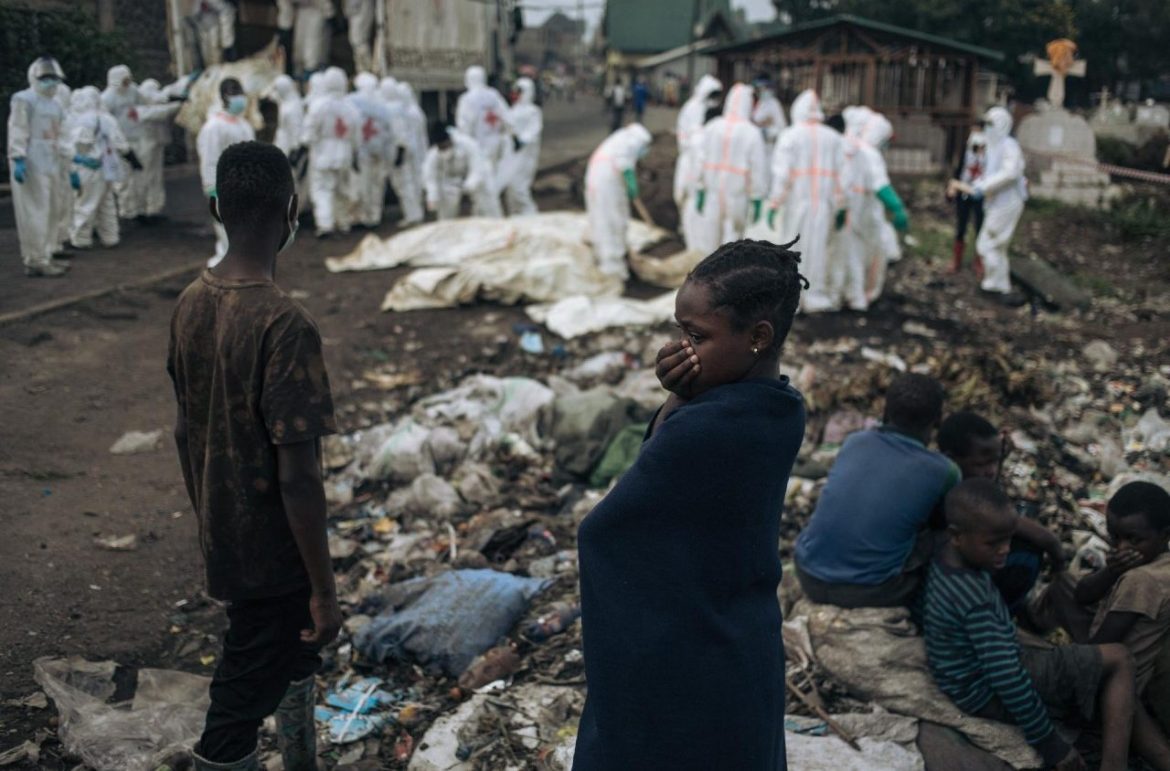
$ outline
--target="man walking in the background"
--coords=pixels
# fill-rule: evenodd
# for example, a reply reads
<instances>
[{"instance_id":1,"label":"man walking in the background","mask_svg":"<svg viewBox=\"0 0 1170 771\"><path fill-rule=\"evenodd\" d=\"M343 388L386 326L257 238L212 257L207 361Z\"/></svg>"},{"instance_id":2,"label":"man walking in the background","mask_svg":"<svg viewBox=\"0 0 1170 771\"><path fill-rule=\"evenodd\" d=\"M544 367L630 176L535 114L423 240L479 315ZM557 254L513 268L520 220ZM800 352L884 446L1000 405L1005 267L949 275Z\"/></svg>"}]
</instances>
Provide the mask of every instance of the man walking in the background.
<instances>
[{"instance_id":1,"label":"man walking in the background","mask_svg":"<svg viewBox=\"0 0 1170 771\"><path fill-rule=\"evenodd\" d=\"M643 77L638 77L632 89L633 104L635 115L635 122L639 123L643 123L643 118L649 95L649 90Z\"/></svg>"},{"instance_id":2,"label":"man walking in the background","mask_svg":"<svg viewBox=\"0 0 1170 771\"><path fill-rule=\"evenodd\" d=\"M609 99L612 112L611 131L615 131L621 128L623 122L626 99L626 92L625 87L620 79L615 81L610 91Z\"/></svg>"}]
</instances>

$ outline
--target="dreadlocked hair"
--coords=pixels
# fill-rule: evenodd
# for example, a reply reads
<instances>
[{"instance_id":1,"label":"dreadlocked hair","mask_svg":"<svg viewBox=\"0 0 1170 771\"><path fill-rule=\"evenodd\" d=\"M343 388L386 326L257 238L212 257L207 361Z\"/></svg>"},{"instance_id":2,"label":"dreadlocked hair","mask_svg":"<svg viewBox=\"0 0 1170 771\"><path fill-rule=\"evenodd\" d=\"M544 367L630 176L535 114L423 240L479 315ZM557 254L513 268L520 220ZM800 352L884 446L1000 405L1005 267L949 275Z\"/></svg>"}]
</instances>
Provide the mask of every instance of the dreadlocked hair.
<instances>
[{"instance_id":1,"label":"dreadlocked hair","mask_svg":"<svg viewBox=\"0 0 1170 771\"><path fill-rule=\"evenodd\" d=\"M768 320L774 328L774 339L770 350L779 350L788 335L799 303L801 290L809 287L807 280L799 273L800 253L790 250L798 238L786 244L778 245L765 241L745 239L725 244L701 261L688 275L687 280L702 284L709 290L713 309L727 310L734 328L741 330L761 320Z\"/></svg>"}]
</instances>

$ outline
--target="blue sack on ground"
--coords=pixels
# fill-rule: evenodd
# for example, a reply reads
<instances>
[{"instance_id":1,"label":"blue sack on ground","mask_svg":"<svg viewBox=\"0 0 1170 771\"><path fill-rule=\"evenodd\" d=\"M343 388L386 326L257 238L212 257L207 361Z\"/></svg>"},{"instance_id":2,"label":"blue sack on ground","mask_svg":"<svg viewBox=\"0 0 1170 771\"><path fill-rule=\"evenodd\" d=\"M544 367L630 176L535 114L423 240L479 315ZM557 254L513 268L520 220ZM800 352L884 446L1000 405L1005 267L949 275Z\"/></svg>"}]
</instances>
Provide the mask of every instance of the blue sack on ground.
<instances>
[{"instance_id":1,"label":"blue sack on ground","mask_svg":"<svg viewBox=\"0 0 1170 771\"><path fill-rule=\"evenodd\" d=\"M532 599L552 583L549 579L524 578L493 570L455 570L430 578L417 578L391 587L416 590L399 593L413 598L401 609L389 607L356 633L354 645L365 658L381 663L390 658L402 659L412 656L426 667L441 669L454 678L460 675L476 656L495 645L498 639L507 635L525 613Z\"/></svg>"}]
</instances>

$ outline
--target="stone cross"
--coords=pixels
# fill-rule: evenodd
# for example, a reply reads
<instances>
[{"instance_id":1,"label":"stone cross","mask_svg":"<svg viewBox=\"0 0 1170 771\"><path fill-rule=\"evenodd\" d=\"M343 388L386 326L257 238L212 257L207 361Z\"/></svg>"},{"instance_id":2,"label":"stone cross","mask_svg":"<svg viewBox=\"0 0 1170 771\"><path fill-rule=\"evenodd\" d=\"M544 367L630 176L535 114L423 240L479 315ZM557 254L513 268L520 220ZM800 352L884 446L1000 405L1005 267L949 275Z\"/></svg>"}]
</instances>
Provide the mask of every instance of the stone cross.
<instances>
[{"instance_id":1,"label":"stone cross","mask_svg":"<svg viewBox=\"0 0 1170 771\"><path fill-rule=\"evenodd\" d=\"M1073 60L1078 46L1070 40L1058 39L1047 43L1046 50L1049 60L1038 59L1034 61L1034 75L1051 75L1047 98L1053 109L1063 109L1065 93L1065 76L1083 77L1086 70L1086 60Z\"/></svg>"}]
</instances>

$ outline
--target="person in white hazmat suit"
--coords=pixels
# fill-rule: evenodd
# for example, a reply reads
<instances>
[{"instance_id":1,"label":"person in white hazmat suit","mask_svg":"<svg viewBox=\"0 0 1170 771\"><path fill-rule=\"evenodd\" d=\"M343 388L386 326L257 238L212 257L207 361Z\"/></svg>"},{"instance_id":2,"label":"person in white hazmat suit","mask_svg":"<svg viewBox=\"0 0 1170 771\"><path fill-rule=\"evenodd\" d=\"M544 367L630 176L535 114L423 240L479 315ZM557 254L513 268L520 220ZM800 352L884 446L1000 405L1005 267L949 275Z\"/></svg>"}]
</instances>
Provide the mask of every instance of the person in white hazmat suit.
<instances>
[{"instance_id":1,"label":"person in white hazmat suit","mask_svg":"<svg viewBox=\"0 0 1170 771\"><path fill-rule=\"evenodd\" d=\"M830 295L831 259L829 241L833 230L843 227L846 217L842 175L844 168L844 142L842 136L823 123L824 115L817 94L811 89L803 92L795 99L790 111L792 123L779 137L770 165L771 187L767 226L778 232L777 243L786 243L798 237L802 260L802 271L810 285L802 296L802 307L807 313L835 310L839 303Z\"/></svg>"},{"instance_id":2,"label":"person in white hazmat suit","mask_svg":"<svg viewBox=\"0 0 1170 771\"><path fill-rule=\"evenodd\" d=\"M343 10L348 22L348 37L353 53L355 70L359 73L374 70L371 42L375 20L375 0L344 0Z\"/></svg>"},{"instance_id":3,"label":"person in white hazmat suit","mask_svg":"<svg viewBox=\"0 0 1170 771\"><path fill-rule=\"evenodd\" d=\"M347 233L352 223L350 208L356 197L355 163L360 143L361 116L346 98L347 78L342 70L332 67L326 70L321 80L322 95L314 100L307 114L304 126L303 142L309 149L309 180L317 238L325 238L338 231Z\"/></svg>"},{"instance_id":4,"label":"person in white hazmat suit","mask_svg":"<svg viewBox=\"0 0 1170 771\"><path fill-rule=\"evenodd\" d=\"M520 77L515 84L514 103L506 115L506 121L512 137L512 145L504 162L505 172L500 176L505 177L504 200L509 216L521 216L538 213L531 190L538 166L543 125L543 116L541 108L535 104L535 83L527 77Z\"/></svg>"},{"instance_id":5,"label":"person in white hazmat suit","mask_svg":"<svg viewBox=\"0 0 1170 771\"><path fill-rule=\"evenodd\" d=\"M146 79L138 88L144 103L138 107L141 130L139 141L134 149L143 167L141 172L142 184L136 187L142 198L136 205L140 208L146 223L158 221L165 204L164 156L166 146L171 143L173 120L181 107L187 81L182 80L164 89L154 79Z\"/></svg>"},{"instance_id":6,"label":"person in white hazmat suit","mask_svg":"<svg viewBox=\"0 0 1170 771\"><path fill-rule=\"evenodd\" d=\"M31 64L27 72L29 88L16 93L11 97L7 131L7 154L12 197L21 255L27 277L59 277L66 272L69 263L53 260L52 256L57 243L59 222L65 214L58 211L61 199L57 186L63 182L62 167L73 154L62 131L65 113L54 97L59 86L64 80L64 72L56 60L50 57L40 57ZM79 177L72 175L70 182L80 185Z\"/></svg>"},{"instance_id":7,"label":"person in white hazmat suit","mask_svg":"<svg viewBox=\"0 0 1170 771\"><path fill-rule=\"evenodd\" d=\"M788 125L781 103L774 93L772 81L765 75L759 75L753 83L756 95L756 102L752 115L752 120L760 129L763 135L767 157L771 158L777 141L780 134Z\"/></svg>"},{"instance_id":8,"label":"person in white hazmat suit","mask_svg":"<svg viewBox=\"0 0 1170 771\"><path fill-rule=\"evenodd\" d=\"M719 80L709 75L702 75L693 93L680 110L676 125L677 157L673 185L673 195L680 218L683 238L689 249L698 237L696 230L699 222L693 205L699 170L694 160L694 154L705 123L708 109L718 103L723 87Z\"/></svg>"},{"instance_id":9,"label":"person in white hazmat suit","mask_svg":"<svg viewBox=\"0 0 1170 771\"><path fill-rule=\"evenodd\" d=\"M419 104L414 90L410 83L403 81L398 84L400 94L404 102L407 121L408 151L408 162L413 164L414 170L413 178L415 193L414 199L418 202L418 210L421 218L423 198L422 185L422 168L429 143L428 138L428 123L426 115ZM407 215L407 223L411 221Z\"/></svg>"},{"instance_id":10,"label":"person in white hazmat suit","mask_svg":"<svg viewBox=\"0 0 1170 771\"><path fill-rule=\"evenodd\" d=\"M586 206L590 238L599 269L603 274L628 279L629 271L625 257L627 250L626 234L630 216L630 201L638 196L636 164L648 151L652 139L648 130L640 124L632 123L616 131L603 141L590 157L586 171Z\"/></svg>"},{"instance_id":11,"label":"person in white hazmat suit","mask_svg":"<svg viewBox=\"0 0 1170 771\"><path fill-rule=\"evenodd\" d=\"M197 150L199 158L201 181L205 195L215 199L216 169L220 156L230 145L255 139L254 129L244 116L247 105L247 98L239 81L229 77L221 81L219 88L221 103L210 110L208 116L197 137ZM208 267L215 267L227 253L228 240L226 231L218 219L212 218L216 239L215 254L208 260Z\"/></svg>"},{"instance_id":12,"label":"person in white hazmat suit","mask_svg":"<svg viewBox=\"0 0 1170 771\"><path fill-rule=\"evenodd\" d=\"M398 199L402 214L402 225L407 226L421 222L424 218L423 197L420 167L426 153L427 146L425 132L421 144L418 140L408 101L411 95L408 87L392 78L383 78L379 86L379 91L390 115L391 130L403 152L401 161L389 164L387 170L389 181ZM395 161L399 161L396 152Z\"/></svg>"},{"instance_id":13,"label":"person in white hazmat suit","mask_svg":"<svg viewBox=\"0 0 1170 771\"><path fill-rule=\"evenodd\" d=\"M194 67L201 70L213 65L237 60L235 42L237 10L236 5L228 0L186 0L186 13L182 15L183 35L186 43L195 54Z\"/></svg>"},{"instance_id":14,"label":"person in white hazmat suit","mask_svg":"<svg viewBox=\"0 0 1170 771\"><path fill-rule=\"evenodd\" d=\"M428 130L430 145L424 160L422 177L427 209L435 212L438 220L456 219L460 214L460 205L464 192L474 197L481 186L486 167L475 142L438 121L433 121Z\"/></svg>"},{"instance_id":15,"label":"person in white hazmat suit","mask_svg":"<svg viewBox=\"0 0 1170 771\"><path fill-rule=\"evenodd\" d=\"M58 219L53 255L58 256L65 256L72 224L73 205L76 193L71 187L69 178L72 171L72 163L60 163L60 179L54 186ZM64 113L66 122L71 114L72 91L66 84L60 82L54 97Z\"/></svg>"},{"instance_id":16,"label":"person in white hazmat suit","mask_svg":"<svg viewBox=\"0 0 1170 771\"><path fill-rule=\"evenodd\" d=\"M298 195L299 206L303 210L309 200L303 189L306 173L305 161L308 156L301 143L305 113L305 101L302 97L295 81L286 74L278 75L263 96L277 104L277 126L272 142L288 156L292 169L295 189Z\"/></svg>"},{"instance_id":17,"label":"person in white hazmat suit","mask_svg":"<svg viewBox=\"0 0 1170 771\"><path fill-rule=\"evenodd\" d=\"M985 113L986 171L973 185L974 197L983 201L984 219L976 240L976 250L983 260L984 274L980 289L986 292L1009 295L1011 291L1009 253L1010 242L1026 203L1025 160L1020 146L1011 135L1012 121L1010 113L1004 107L994 106Z\"/></svg>"},{"instance_id":18,"label":"person in white hazmat suit","mask_svg":"<svg viewBox=\"0 0 1170 771\"><path fill-rule=\"evenodd\" d=\"M377 77L369 72L358 73L354 80L355 92L348 95L347 100L358 113L360 121L358 155L358 187L357 220L367 228L377 228L382 222L386 178L390 167L403 165L405 151L392 124L391 111L383 101L378 91L379 83Z\"/></svg>"},{"instance_id":19,"label":"person in white hazmat suit","mask_svg":"<svg viewBox=\"0 0 1170 771\"><path fill-rule=\"evenodd\" d=\"M702 130L695 152L699 168L695 206L700 215L696 243L688 246L708 255L723 244L742 239L747 225L759 221L764 197L768 191L767 178L764 172L767 162L764 140L758 127L752 122L753 88L737 82L731 88L724 104L722 116L707 123Z\"/></svg>"},{"instance_id":20,"label":"person in white hazmat suit","mask_svg":"<svg viewBox=\"0 0 1170 771\"><path fill-rule=\"evenodd\" d=\"M119 217L126 219L137 218L143 214L141 207L143 198L140 187L143 183L141 172L142 166L134 150L141 137L141 126L139 108L143 103L138 87L133 83L131 69L125 65L116 65L107 71L107 86L101 95L102 107L117 120L123 135L130 144L132 150L124 156L130 168L115 185Z\"/></svg>"},{"instance_id":21,"label":"person in white hazmat suit","mask_svg":"<svg viewBox=\"0 0 1170 771\"><path fill-rule=\"evenodd\" d=\"M845 188L848 214L845 226L834 241L834 293L850 309L864 311L881 293L884 286L886 266L889 259L883 237L887 211L892 215L895 229L905 232L909 225L908 216L904 206L891 185L882 150L893 135L893 127L884 116L866 107L848 107L842 112L845 123L845 167L843 181Z\"/></svg>"},{"instance_id":22,"label":"person in white hazmat suit","mask_svg":"<svg viewBox=\"0 0 1170 771\"><path fill-rule=\"evenodd\" d=\"M277 10L277 25L283 45L288 53L293 72L297 74L312 73L324 67L327 61L329 52L329 22L334 16L335 10L332 0L276 0Z\"/></svg>"},{"instance_id":23,"label":"person in white hazmat suit","mask_svg":"<svg viewBox=\"0 0 1170 771\"><path fill-rule=\"evenodd\" d=\"M65 124L67 139L74 149L73 165L80 182L80 190L73 206L70 239L75 248L89 248L93 246L95 228L100 242L106 248L116 246L121 238L115 198L114 186L126 172L119 156L131 149L116 120L102 108L100 93L95 87L87 86L74 91L70 115Z\"/></svg>"},{"instance_id":24,"label":"person in white hazmat suit","mask_svg":"<svg viewBox=\"0 0 1170 771\"><path fill-rule=\"evenodd\" d=\"M456 129L477 144L487 172L483 183L484 191L476 196L477 202L475 216L502 217L499 198L499 181L497 177L507 138L505 119L508 109L507 103L496 89L487 85L484 67L475 65L467 68L465 75L466 91L458 97L455 114Z\"/></svg>"}]
</instances>

